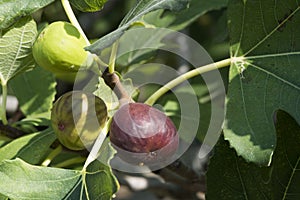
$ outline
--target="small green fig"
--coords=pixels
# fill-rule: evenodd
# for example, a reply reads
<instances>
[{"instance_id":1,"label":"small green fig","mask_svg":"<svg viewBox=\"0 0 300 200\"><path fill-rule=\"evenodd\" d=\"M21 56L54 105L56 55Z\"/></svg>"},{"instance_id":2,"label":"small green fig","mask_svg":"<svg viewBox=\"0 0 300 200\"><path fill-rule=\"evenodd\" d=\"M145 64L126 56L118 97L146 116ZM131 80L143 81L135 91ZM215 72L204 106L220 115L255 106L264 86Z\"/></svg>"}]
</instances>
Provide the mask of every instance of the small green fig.
<instances>
[{"instance_id":1,"label":"small green fig","mask_svg":"<svg viewBox=\"0 0 300 200\"><path fill-rule=\"evenodd\" d=\"M54 103L51 114L51 121L52 127L57 136L59 141L66 147L72 150L82 150L90 147L94 142L105 125L107 120L107 108L103 100L96 96L92 94L81 91L71 91L63 95Z\"/></svg>"},{"instance_id":2,"label":"small green fig","mask_svg":"<svg viewBox=\"0 0 300 200\"><path fill-rule=\"evenodd\" d=\"M39 35L32 48L33 56L35 60L38 65L55 74L71 73L77 72L81 66L87 66L91 59L91 54L84 50L86 43L84 39L75 26L67 22L57 21L47 26Z\"/></svg>"}]
</instances>

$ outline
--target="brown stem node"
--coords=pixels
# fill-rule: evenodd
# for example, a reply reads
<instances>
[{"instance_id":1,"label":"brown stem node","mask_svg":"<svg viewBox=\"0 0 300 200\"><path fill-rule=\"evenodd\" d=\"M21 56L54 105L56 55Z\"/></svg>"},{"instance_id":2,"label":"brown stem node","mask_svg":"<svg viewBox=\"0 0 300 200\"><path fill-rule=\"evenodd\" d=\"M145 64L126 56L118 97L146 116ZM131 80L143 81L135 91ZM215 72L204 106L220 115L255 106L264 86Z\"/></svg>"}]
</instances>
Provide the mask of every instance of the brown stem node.
<instances>
[{"instance_id":1,"label":"brown stem node","mask_svg":"<svg viewBox=\"0 0 300 200\"><path fill-rule=\"evenodd\" d=\"M119 76L115 73L109 73L108 70L105 70L102 75L102 77L107 85L112 89L118 98L121 105L128 103L133 101L126 91L121 82Z\"/></svg>"}]
</instances>

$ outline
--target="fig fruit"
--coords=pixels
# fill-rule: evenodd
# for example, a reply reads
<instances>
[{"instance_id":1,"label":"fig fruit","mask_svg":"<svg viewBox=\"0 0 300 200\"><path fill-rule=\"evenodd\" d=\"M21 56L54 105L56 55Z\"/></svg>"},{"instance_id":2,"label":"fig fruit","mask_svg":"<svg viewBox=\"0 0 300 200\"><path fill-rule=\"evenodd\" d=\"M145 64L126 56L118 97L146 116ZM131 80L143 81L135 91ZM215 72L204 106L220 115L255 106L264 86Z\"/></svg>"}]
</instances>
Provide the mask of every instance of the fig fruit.
<instances>
[{"instance_id":1,"label":"fig fruit","mask_svg":"<svg viewBox=\"0 0 300 200\"><path fill-rule=\"evenodd\" d=\"M104 127L107 120L107 109L105 104L103 100L96 96L92 94L81 91L71 91L63 95L54 103L51 114L51 121L52 127L57 136L59 141L66 147L72 150L82 150L91 147L95 140L98 136L100 132Z\"/></svg>"},{"instance_id":2,"label":"fig fruit","mask_svg":"<svg viewBox=\"0 0 300 200\"><path fill-rule=\"evenodd\" d=\"M110 140L112 144L116 149L120 158L126 162L141 165L145 164L149 165L158 164L165 161L174 155L178 147L179 141L179 137L175 126L169 117L167 117L164 113L157 109L148 105L141 103L129 103L122 106L114 115L110 129Z\"/></svg>"},{"instance_id":3,"label":"fig fruit","mask_svg":"<svg viewBox=\"0 0 300 200\"><path fill-rule=\"evenodd\" d=\"M84 39L79 32L76 27L69 23L61 21L56 22L52 23L42 30L34 44L32 49L33 53L33 57L38 65L55 74L59 74L77 72L81 66L86 67L92 62L92 58L91 54L84 50L86 43Z\"/></svg>"}]
</instances>

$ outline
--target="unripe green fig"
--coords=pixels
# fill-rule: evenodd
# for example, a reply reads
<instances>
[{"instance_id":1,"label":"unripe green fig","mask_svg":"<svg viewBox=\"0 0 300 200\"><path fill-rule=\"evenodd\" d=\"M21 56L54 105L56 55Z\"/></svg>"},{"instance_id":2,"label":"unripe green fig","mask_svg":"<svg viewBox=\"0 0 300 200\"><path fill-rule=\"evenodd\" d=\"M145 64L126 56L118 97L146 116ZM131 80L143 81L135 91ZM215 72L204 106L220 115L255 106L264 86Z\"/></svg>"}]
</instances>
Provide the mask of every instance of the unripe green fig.
<instances>
[{"instance_id":1,"label":"unripe green fig","mask_svg":"<svg viewBox=\"0 0 300 200\"><path fill-rule=\"evenodd\" d=\"M89 64L90 60L90 54L84 50L86 43L84 39L75 26L67 22L58 21L53 23L52 23L42 30L34 44L32 49L33 53L33 57L38 65L55 74L71 73L77 72L81 66L85 67Z\"/></svg>"},{"instance_id":2,"label":"unripe green fig","mask_svg":"<svg viewBox=\"0 0 300 200\"><path fill-rule=\"evenodd\" d=\"M51 121L52 127L59 141L66 147L72 150L82 150L91 147L94 142L105 125L107 120L107 108L103 100L96 96L92 94L81 91L71 91L63 95L54 103L51 114Z\"/></svg>"}]
</instances>

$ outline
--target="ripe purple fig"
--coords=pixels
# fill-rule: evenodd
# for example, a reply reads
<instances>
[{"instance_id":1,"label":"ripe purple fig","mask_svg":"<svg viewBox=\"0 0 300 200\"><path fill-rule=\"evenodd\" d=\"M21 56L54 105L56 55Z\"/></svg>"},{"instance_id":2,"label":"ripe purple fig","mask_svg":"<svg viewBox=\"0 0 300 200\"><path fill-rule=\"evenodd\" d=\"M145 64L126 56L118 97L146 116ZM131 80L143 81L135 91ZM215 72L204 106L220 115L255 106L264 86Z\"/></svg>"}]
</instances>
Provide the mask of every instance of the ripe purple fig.
<instances>
[{"instance_id":1,"label":"ripe purple fig","mask_svg":"<svg viewBox=\"0 0 300 200\"><path fill-rule=\"evenodd\" d=\"M110 140L111 142L118 152L118 156L123 160L129 163L142 165L144 164L151 165L158 164L165 161L174 155L178 147L179 141L179 137L175 126L169 117L167 117L164 113L157 109L148 105L141 103L130 103L122 106L115 114L113 118L110 130Z\"/></svg>"}]
</instances>

